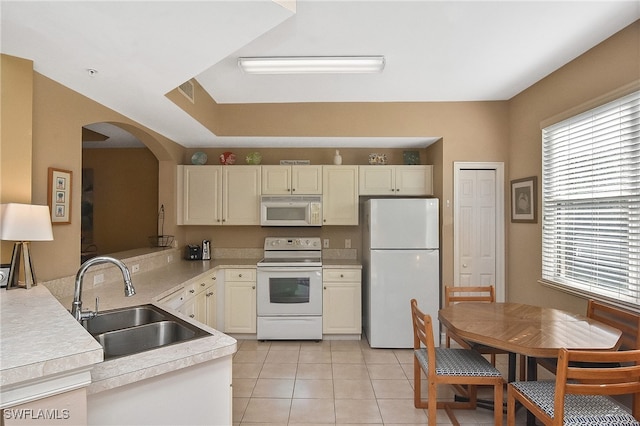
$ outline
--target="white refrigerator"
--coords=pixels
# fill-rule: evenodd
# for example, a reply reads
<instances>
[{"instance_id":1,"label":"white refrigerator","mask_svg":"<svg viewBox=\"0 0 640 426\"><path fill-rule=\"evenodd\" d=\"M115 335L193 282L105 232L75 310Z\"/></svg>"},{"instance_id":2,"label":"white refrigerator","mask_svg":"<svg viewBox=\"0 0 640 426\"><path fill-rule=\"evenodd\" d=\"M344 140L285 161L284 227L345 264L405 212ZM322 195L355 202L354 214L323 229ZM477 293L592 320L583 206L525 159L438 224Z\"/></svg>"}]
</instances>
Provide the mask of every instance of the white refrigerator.
<instances>
[{"instance_id":1,"label":"white refrigerator","mask_svg":"<svg viewBox=\"0 0 640 426\"><path fill-rule=\"evenodd\" d=\"M436 344L439 345L439 323L437 316L440 303L439 211L438 199L408 199L387 198L367 200L365 204L365 226L363 238L363 265L364 271L363 294L363 327L370 346L374 348L413 348L413 334L410 310L410 299L415 298L420 309L432 317Z\"/></svg>"}]
</instances>

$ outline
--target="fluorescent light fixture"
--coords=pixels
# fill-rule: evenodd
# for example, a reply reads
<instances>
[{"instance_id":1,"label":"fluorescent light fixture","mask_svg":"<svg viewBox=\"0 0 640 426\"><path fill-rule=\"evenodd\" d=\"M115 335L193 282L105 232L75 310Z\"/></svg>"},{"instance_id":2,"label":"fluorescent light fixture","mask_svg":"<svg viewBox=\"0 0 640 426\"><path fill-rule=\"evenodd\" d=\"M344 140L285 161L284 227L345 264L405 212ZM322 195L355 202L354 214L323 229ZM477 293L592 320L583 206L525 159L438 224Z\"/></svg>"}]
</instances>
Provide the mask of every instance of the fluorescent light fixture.
<instances>
[{"instance_id":1,"label":"fluorescent light fixture","mask_svg":"<svg viewBox=\"0 0 640 426\"><path fill-rule=\"evenodd\" d=\"M252 74L311 74L334 73L381 73L385 65L385 60L384 56L313 56L311 57L242 57L238 58L238 65L245 73Z\"/></svg>"}]
</instances>

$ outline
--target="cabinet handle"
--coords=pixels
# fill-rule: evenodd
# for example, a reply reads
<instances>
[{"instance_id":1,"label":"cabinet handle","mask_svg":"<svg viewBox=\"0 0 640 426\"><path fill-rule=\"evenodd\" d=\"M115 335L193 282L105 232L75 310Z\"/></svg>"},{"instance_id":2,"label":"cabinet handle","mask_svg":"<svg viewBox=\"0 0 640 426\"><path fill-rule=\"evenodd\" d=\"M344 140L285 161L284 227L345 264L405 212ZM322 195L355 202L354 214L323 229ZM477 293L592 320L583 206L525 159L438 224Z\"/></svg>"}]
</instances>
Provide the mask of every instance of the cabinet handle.
<instances>
[{"instance_id":1,"label":"cabinet handle","mask_svg":"<svg viewBox=\"0 0 640 426\"><path fill-rule=\"evenodd\" d=\"M252 289L255 289L257 287L253 286L252 285Z\"/></svg>"},{"instance_id":2,"label":"cabinet handle","mask_svg":"<svg viewBox=\"0 0 640 426\"><path fill-rule=\"evenodd\" d=\"M188 291L191 293L195 293L195 291L196 290L192 289Z\"/></svg>"},{"instance_id":3,"label":"cabinet handle","mask_svg":"<svg viewBox=\"0 0 640 426\"><path fill-rule=\"evenodd\" d=\"M204 286L206 285L206 283L202 283L199 285Z\"/></svg>"},{"instance_id":4,"label":"cabinet handle","mask_svg":"<svg viewBox=\"0 0 640 426\"><path fill-rule=\"evenodd\" d=\"M208 297L209 297L213 295L213 292L210 292L205 295Z\"/></svg>"},{"instance_id":5,"label":"cabinet handle","mask_svg":"<svg viewBox=\"0 0 640 426\"><path fill-rule=\"evenodd\" d=\"M216 280L216 277L215 276L210 279L215 280Z\"/></svg>"},{"instance_id":6,"label":"cabinet handle","mask_svg":"<svg viewBox=\"0 0 640 426\"><path fill-rule=\"evenodd\" d=\"M324 288L325 291L327 289L325 285Z\"/></svg>"},{"instance_id":7,"label":"cabinet handle","mask_svg":"<svg viewBox=\"0 0 640 426\"><path fill-rule=\"evenodd\" d=\"M295 192L295 188L291 188L293 189L290 191Z\"/></svg>"},{"instance_id":8,"label":"cabinet handle","mask_svg":"<svg viewBox=\"0 0 640 426\"><path fill-rule=\"evenodd\" d=\"M239 276L240 279L242 276L241 272L238 276Z\"/></svg>"},{"instance_id":9,"label":"cabinet handle","mask_svg":"<svg viewBox=\"0 0 640 426\"><path fill-rule=\"evenodd\" d=\"M189 316L190 318L194 318L196 316L194 314L190 314Z\"/></svg>"},{"instance_id":10,"label":"cabinet handle","mask_svg":"<svg viewBox=\"0 0 640 426\"><path fill-rule=\"evenodd\" d=\"M339 276L342 278L344 278L344 275L342 274Z\"/></svg>"}]
</instances>

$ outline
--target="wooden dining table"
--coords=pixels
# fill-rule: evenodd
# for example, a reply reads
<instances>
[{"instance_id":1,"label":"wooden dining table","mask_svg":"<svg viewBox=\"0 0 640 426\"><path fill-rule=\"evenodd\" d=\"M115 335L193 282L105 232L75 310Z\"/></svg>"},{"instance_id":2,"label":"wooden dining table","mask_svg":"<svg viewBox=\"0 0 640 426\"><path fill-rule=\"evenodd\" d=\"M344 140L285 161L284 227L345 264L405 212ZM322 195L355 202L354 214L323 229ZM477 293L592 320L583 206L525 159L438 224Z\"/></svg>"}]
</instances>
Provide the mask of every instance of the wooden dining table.
<instances>
[{"instance_id":1,"label":"wooden dining table","mask_svg":"<svg viewBox=\"0 0 640 426\"><path fill-rule=\"evenodd\" d=\"M539 357L556 358L560 348L592 350L617 350L622 331L582 315L553 308L549 308L518 303L463 302L440 309L438 317L442 324L457 335L469 341L503 350L509 352L509 381L515 380L515 355L520 354L527 356L527 380L535 380L537 367L535 359Z\"/></svg>"}]
</instances>

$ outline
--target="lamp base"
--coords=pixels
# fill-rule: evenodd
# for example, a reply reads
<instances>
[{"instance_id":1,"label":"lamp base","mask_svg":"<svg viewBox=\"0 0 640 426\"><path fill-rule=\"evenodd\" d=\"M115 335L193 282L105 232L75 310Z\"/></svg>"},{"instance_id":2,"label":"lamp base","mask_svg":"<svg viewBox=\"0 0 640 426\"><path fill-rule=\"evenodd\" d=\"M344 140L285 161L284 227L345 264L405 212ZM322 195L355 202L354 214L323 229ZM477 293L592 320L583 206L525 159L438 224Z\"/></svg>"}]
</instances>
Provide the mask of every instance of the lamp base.
<instances>
[{"instance_id":1,"label":"lamp base","mask_svg":"<svg viewBox=\"0 0 640 426\"><path fill-rule=\"evenodd\" d=\"M30 246L29 242L15 242L13 250L12 257L7 284L7 290L18 288L28 289L37 284L34 270L30 255ZM25 279L24 283L19 283L20 267L21 260L24 265L25 271Z\"/></svg>"}]
</instances>

